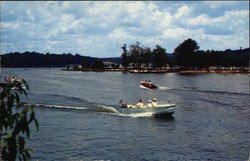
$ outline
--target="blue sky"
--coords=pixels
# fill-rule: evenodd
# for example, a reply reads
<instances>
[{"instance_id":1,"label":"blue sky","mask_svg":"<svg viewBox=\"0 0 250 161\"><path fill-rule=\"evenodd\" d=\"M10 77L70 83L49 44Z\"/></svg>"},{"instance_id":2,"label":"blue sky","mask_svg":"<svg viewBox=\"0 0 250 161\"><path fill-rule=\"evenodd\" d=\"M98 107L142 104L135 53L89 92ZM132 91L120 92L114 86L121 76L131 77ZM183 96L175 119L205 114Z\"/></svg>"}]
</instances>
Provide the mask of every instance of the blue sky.
<instances>
[{"instance_id":1,"label":"blue sky","mask_svg":"<svg viewBox=\"0 0 250 161\"><path fill-rule=\"evenodd\" d=\"M105 1L77 1L73 2L69 1L20 1L16 2L6 1L1 1L0 34L0 53L3 54L9 52L20 51L18 52L31 51L57 53L77 53L81 55L99 57L115 57L121 55L121 46L125 43L129 45L139 41L144 46L153 48L158 44L165 48L168 53L172 53L177 46L186 39L191 38L196 41L202 50L213 49L218 50L246 48L249 47L249 1Z\"/></svg>"}]
</instances>

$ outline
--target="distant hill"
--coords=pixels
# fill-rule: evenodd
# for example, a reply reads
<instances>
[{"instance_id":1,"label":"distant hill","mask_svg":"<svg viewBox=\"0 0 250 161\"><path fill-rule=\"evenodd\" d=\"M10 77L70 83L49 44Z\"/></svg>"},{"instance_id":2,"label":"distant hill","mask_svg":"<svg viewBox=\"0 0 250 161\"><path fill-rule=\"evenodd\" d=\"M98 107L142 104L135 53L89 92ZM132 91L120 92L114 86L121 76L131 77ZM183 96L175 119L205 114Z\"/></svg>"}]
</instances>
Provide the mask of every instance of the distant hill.
<instances>
[{"instance_id":1,"label":"distant hill","mask_svg":"<svg viewBox=\"0 0 250 161\"><path fill-rule=\"evenodd\" d=\"M95 59L99 59L97 58L85 56L82 56L78 54L74 55L70 54L48 54L50 53L45 54L34 52L23 52L25 53L13 52L15 53L10 53L2 55L2 67L62 67L67 65L68 64L81 64L85 61L92 63Z\"/></svg>"}]
</instances>

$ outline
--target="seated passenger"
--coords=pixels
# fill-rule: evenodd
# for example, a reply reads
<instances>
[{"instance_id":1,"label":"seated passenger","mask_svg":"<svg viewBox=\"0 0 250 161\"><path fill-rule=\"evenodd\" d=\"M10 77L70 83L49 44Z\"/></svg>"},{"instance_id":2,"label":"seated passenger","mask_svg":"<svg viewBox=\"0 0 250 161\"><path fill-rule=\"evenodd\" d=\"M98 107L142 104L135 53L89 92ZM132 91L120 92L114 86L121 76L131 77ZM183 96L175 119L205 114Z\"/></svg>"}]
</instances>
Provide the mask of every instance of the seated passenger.
<instances>
[{"instance_id":1,"label":"seated passenger","mask_svg":"<svg viewBox=\"0 0 250 161\"><path fill-rule=\"evenodd\" d=\"M152 106L156 106L157 104L156 100L157 102L157 100L158 99L154 98L153 97Z\"/></svg>"},{"instance_id":2,"label":"seated passenger","mask_svg":"<svg viewBox=\"0 0 250 161\"><path fill-rule=\"evenodd\" d=\"M123 100L121 100L120 99L119 104L121 104L121 108L128 108L128 105L123 102Z\"/></svg>"},{"instance_id":3,"label":"seated passenger","mask_svg":"<svg viewBox=\"0 0 250 161\"><path fill-rule=\"evenodd\" d=\"M141 107L145 105L144 104L142 100L143 99L139 99L139 101L136 105L137 107Z\"/></svg>"},{"instance_id":4,"label":"seated passenger","mask_svg":"<svg viewBox=\"0 0 250 161\"><path fill-rule=\"evenodd\" d=\"M153 101L149 100L148 101L147 107L152 107L152 102Z\"/></svg>"}]
</instances>

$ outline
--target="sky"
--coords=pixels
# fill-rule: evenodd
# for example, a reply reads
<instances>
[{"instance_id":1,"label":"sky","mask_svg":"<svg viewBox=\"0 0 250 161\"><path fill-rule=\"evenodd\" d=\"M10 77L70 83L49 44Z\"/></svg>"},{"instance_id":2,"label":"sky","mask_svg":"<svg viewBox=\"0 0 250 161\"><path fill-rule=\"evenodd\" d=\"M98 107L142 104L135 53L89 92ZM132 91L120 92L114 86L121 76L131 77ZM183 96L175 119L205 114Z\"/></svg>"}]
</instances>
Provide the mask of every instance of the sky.
<instances>
[{"instance_id":1,"label":"sky","mask_svg":"<svg viewBox=\"0 0 250 161\"><path fill-rule=\"evenodd\" d=\"M144 47L155 48L156 44L166 49L167 53L172 53L177 46L185 40L190 38L196 41L202 50L223 50L230 49L234 50L249 47L249 1L60 1L0 1L0 54L4 54L10 52L15 52L34 51L42 53L55 53L59 54L66 53L78 54L86 56L99 57L117 57L121 55L121 46L134 44L138 41Z\"/></svg>"}]
</instances>

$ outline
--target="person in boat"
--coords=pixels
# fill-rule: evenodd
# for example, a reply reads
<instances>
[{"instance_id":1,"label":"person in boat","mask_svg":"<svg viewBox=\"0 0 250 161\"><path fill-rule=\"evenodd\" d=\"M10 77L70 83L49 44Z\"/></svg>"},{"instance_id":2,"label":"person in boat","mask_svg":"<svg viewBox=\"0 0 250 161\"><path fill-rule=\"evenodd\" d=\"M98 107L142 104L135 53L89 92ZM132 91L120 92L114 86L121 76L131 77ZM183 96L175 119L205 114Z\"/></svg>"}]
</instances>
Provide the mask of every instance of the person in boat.
<instances>
[{"instance_id":1,"label":"person in boat","mask_svg":"<svg viewBox=\"0 0 250 161\"><path fill-rule=\"evenodd\" d=\"M121 108L137 108L137 105L129 105L123 102L123 100L120 100L119 103L121 106Z\"/></svg>"},{"instance_id":2,"label":"person in boat","mask_svg":"<svg viewBox=\"0 0 250 161\"><path fill-rule=\"evenodd\" d=\"M11 79L10 75L9 77L4 80L9 81L11 80Z\"/></svg>"},{"instance_id":3,"label":"person in boat","mask_svg":"<svg viewBox=\"0 0 250 161\"><path fill-rule=\"evenodd\" d=\"M152 100L148 100L147 108L148 107L152 107Z\"/></svg>"},{"instance_id":4,"label":"person in boat","mask_svg":"<svg viewBox=\"0 0 250 161\"><path fill-rule=\"evenodd\" d=\"M153 97L152 106L156 106L157 104L157 100L158 99L154 98Z\"/></svg>"},{"instance_id":5,"label":"person in boat","mask_svg":"<svg viewBox=\"0 0 250 161\"><path fill-rule=\"evenodd\" d=\"M143 99L139 99L138 103L136 105L138 108L144 106L144 104L142 100Z\"/></svg>"},{"instance_id":6,"label":"person in boat","mask_svg":"<svg viewBox=\"0 0 250 161\"><path fill-rule=\"evenodd\" d=\"M128 105L123 102L123 100L121 100L120 99L119 104L121 104L121 108L128 108Z\"/></svg>"},{"instance_id":7,"label":"person in boat","mask_svg":"<svg viewBox=\"0 0 250 161\"><path fill-rule=\"evenodd\" d=\"M13 81L14 77L9 76L8 78L5 78L5 81L9 81L9 82Z\"/></svg>"}]
</instances>

